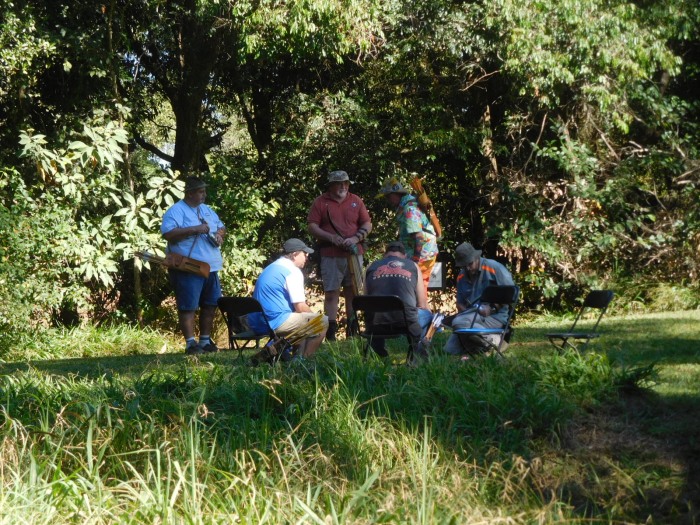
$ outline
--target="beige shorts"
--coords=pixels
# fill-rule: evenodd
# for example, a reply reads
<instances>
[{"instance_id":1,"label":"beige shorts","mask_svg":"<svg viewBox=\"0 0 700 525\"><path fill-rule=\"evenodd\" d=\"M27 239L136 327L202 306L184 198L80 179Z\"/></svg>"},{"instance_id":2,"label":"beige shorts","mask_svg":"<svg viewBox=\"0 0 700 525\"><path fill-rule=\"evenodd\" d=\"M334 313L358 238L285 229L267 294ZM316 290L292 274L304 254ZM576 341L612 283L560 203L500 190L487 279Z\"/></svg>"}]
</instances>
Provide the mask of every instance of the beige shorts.
<instances>
[{"instance_id":1,"label":"beige shorts","mask_svg":"<svg viewBox=\"0 0 700 525\"><path fill-rule=\"evenodd\" d=\"M293 333L302 328L312 320L318 316L319 314L312 312L292 312L289 316L275 331L276 334L282 337L286 337L288 335ZM322 323L325 331L328 326L328 320L327 316L322 316Z\"/></svg>"},{"instance_id":2,"label":"beige shorts","mask_svg":"<svg viewBox=\"0 0 700 525\"><path fill-rule=\"evenodd\" d=\"M352 285L352 277L349 268L347 257L322 257L320 267L323 286L324 291L329 292L339 290L341 286L348 287ZM360 267L363 267L363 257L359 256Z\"/></svg>"}]
</instances>

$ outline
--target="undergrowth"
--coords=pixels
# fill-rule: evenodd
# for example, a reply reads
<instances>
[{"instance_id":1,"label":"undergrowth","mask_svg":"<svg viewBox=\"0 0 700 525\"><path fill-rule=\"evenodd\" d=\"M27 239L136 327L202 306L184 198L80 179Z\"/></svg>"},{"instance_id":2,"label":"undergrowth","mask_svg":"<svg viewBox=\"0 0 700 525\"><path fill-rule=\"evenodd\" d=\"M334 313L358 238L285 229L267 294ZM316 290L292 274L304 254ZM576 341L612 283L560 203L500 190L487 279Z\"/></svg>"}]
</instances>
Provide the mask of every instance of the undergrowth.
<instances>
[{"instance_id":1,"label":"undergrowth","mask_svg":"<svg viewBox=\"0 0 700 525\"><path fill-rule=\"evenodd\" d=\"M544 500L531 475L532 439L550 439L583 406L611 395L615 376L604 359L591 359L568 353L551 363L538 360L485 358L468 366L440 357L417 369L364 360L340 345L320 353L315 361L253 369L234 361L217 363L181 358L177 364L157 366L139 375L106 374L98 377L56 376L34 369L0 377L2 459L0 513L30 522L40 514L45 521L107 523L126 512L126 522L215 522L236 519L246 522L428 523L497 520L506 515L518 522L572 515L567 502Z\"/></svg>"}]
</instances>

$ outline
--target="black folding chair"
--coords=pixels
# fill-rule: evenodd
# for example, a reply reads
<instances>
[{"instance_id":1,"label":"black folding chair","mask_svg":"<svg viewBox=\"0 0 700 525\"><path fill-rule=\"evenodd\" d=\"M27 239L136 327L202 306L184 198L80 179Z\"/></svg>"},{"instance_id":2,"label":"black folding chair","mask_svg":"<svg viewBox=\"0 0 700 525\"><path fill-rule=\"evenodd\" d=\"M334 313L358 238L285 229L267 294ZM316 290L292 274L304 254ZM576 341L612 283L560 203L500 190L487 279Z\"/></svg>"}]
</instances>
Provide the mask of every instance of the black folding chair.
<instances>
[{"instance_id":1,"label":"black folding chair","mask_svg":"<svg viewBox=\"0 0 700 525\"><path fill-rule=\"evenodd\" d=\"M276 337L274 330L270 327L269 322L259 302L255 299L251 297L236 297L226 296L218 299L218 306L226 322L229 342L229 349L238 349L240 358L244 349L246 348L250 342L255 342L254 348L259 348L259 343L261 339L271 339ZM267 327L268 334L257 334L248 328L244 322L243 317L252 313L260 313Z\"/></svg>"},{"instance_id":2,"label":"black folding chair","mask_svg":"<svg viewBox=\"0 0 700 525\"><path fill-rule=\"evenodd\" d=\"M553 333L546 334L550 342L561 352L568 347L579 352L576 342L584 342L579 351L584 350L591 340L599 337L598 327L601 320L614 296L613 292L609 290L591 290L587 295L571 327L567 332ZM588 309L598 309L599 313L594 325L591 329L586 331L576 330L577 325Z\"/></svg>"},{"instance_id":3,"label":"black folding chair","mask_svg":"<svg viewBox=\"0 0 700 525\"><path fill-rule=\"evenodd\" d=\"M491 285L486 288L479 299L473 306L477 307L483 304L496 304L503 308L507 308L507 317L503 326L491 328L479 327L474 326L477 316L474 315L470 328L463 328L454 330L464 350L470 353L476 338L484 347L482 353L492 349L502 356L502 347L510 335L511 323L519 297L519 287L514 285ZM496 343L487 337L496 335Z\"/></svg>"},{"instance_id":4,"label":"black folding chair","mask_svg":"<svg viewBox=\"0 0 700 525\"><path fill-rule=\"evenodd\" d=\"M363 349L363 357L366 358L373 339L393 339L405 336L409 343L409 349L407 353L407 363L411 361L413 350L412 337L408 329L409 324L406 317L405 306L403 302L398 296L390 295L385 296L375 295L356 295L351 302L357 317L359 326L359 336L367 340ZM374 315L382 313L388 314L397 321L379 324L374 324Z\"/></svg>"}]
</instances>

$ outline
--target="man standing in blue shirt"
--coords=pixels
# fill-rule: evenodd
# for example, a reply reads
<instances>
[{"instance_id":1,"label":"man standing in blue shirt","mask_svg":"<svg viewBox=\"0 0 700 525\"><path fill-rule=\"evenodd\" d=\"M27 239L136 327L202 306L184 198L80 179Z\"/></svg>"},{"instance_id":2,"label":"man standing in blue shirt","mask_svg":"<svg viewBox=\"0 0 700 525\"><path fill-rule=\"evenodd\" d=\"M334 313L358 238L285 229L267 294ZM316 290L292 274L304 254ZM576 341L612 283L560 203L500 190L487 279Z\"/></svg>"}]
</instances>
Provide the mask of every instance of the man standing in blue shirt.
<instances>
[{"instance_id":1,"label":"man standing in blue shirt","mask_svg":"<svg viewBox=\"0 0 700 525\"><path fill-rule=\"evenodd\" d=\"M481 257L482 251L476 249L469 243L464 242L458 246L455 253L455 265L461 269L457 277L457 295L456 304L458 312L451 324L453 329L466 328L472 326L472 320L476 316L473 327L478 328L502 328L506 322L508 314L507 308L503 308L498 305L487 305L475 306L487 286L494 285L513 285L514 283L510 272L499 262ZM446 343L445 352L452 354L459 354L465 351L456 335L452 334ZM475 340L474 346L484 346L482 341Z\"/></svg>"},{"instance_id":2,"label":"man standing in blue shirt","mask_svg":"<svg viewBox=\"0 0 700 525\"><path fill-rule=\"evenodd\" d=\"M208 279L196 274L169 268L169 278L175 294L178 311L179 327L185 339L185 353L190 354L219 351L210 338L218 299L221 295L221 288L217 272L223 268L223 261L220 248L226 232L224 225L214 211L204 203L206 196L206 184L198 177L187 177L184 198L171 206L164 214L160 232L168 243L167 251L208 263L211 267ZM200 307L199 326L200 332L199 343L195 341L194 325L196 309Z\"/></svg>"},{"instance_id":3,"label":"man standing in blue shirt","mask_svg":"<svg viewBox=\"0 0 700 525\"><path fill-rule=\"evenodd\" d=\"M308 256L314 251L298 238L290 238L283 244L283 255L265 268L256 281L253 296L261 305L270 326L278 336L283 337L298 331L319 315L311 310L306 301L303 274L301 270L307 262ZM300 344L296 354L302 357L308 357L315 353L321 344L328 328L328 316L322 316L323 330L319 335L303 340ZM250 328L258 334L267 334L267 328L260 313L248 314L247 321Z\"/></svg>"}]
</instances>

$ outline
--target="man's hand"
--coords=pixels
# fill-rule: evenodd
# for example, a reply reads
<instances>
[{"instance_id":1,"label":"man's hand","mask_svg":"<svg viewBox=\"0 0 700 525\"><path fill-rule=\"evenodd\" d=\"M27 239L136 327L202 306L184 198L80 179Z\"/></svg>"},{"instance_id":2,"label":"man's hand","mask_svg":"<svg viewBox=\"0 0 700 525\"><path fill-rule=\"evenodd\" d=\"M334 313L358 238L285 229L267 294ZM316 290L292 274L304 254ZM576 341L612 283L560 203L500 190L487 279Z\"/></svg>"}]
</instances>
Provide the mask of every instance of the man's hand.
<instances>
[{"instance_id":1,"label":"man's hand","mask_svg":"<svg viewBox=\"0 0 700 525\"><path fill-rule=\"evenodd\" d=\"M486 317L490 316L492 313L492 309L490 304L480 304L478 308L478 312L480 316Z\"/></svg>"},{"instance_id":2,"label":"man's hand","mask_svg":"<svg viewBox=\"0 0 700 525\"><path fill-rule=\"evenodd\" d=\"M217 243L220 247L223 243L226 231L225 228L220 228L215 234L215 238L217 242Z\"/></svg>"},{"instance_id":3,"label":"man's hand","mask_svg":"<svg viewBox=\"0 0 700 525\"><path fill-rule=\"evenodd\" d=\"M349 250L352 251L354 246L359 242L358 238L355 236L347 238L346 237L343 241L343 247L344 247Z\"/></svg>"}]
</instances>

